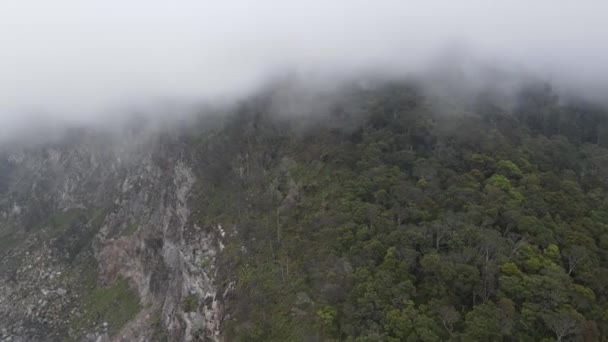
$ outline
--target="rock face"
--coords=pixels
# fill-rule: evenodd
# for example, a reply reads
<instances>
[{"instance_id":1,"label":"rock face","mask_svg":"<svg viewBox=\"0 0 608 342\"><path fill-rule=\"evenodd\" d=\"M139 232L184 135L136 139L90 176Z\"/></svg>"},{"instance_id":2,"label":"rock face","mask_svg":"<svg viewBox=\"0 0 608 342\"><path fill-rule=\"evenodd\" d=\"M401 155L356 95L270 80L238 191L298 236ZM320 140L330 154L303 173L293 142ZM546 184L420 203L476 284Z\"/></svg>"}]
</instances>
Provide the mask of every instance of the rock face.
<instances>
[{"instance_id":1,"label":"rock face","mask_svg":"<svg viewBox=\"0 0 608 342\"><path fill-rule=\"evenodd\" d=\"M39 147L15 148L0 152L0 341L72 340L95 341L133 341L166 340L172 341L221 340L220 329L223 307L214 279L217 271L215 261L223 235L221 227L199 227L192 218L190 200L197 181L185 146L178 137L170 134L121 132L119 140L110 134L88 133L73 134L60 142Z\"/></svg>"}]
</instances>

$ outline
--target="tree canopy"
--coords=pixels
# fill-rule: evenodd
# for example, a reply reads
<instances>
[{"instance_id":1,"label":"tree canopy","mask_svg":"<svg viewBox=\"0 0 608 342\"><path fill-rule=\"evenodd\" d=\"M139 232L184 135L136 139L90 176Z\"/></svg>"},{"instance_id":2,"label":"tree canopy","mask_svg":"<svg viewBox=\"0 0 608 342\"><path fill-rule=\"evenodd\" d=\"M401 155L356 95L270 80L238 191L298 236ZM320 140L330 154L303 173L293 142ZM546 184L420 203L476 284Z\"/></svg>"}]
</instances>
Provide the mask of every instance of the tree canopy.
<instances>
[{"instance_id":1,"label":"tree canopy","mask_svg":"<svg viewBox=\"0 0 608 342\"><path fill-rule=\"evenodd\" d=\"M547 84L524 88L514 106L506 107L483 93L458 108L439 108L414 86L396 83L380 87L352 90L343 102L302 127L304 119L282 118L271 115L269 100L248 104L214 133L198 140L201 163L201 189L197 202L200 224L209 226L221 222L234 228L234 237L222 254L220 267L224 284L235 292L226 299L231 316L223 323L231 339L253 341L319 339L342 341L418 341L473 340L486 341L599 340L608 338L608 148L606 111L584 104L562 104ZM213 165L230 172L214 177Z\"/></svg>"}]
</instances>

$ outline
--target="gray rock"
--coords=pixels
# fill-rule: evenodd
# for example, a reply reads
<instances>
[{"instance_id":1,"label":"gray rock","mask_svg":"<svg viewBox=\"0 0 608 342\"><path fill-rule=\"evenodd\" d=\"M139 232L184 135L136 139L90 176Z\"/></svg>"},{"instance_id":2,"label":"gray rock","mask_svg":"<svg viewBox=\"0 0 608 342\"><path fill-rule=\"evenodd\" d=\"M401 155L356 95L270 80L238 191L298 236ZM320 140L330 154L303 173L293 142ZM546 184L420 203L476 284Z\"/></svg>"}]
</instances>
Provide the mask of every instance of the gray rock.
<instances>
[{"instance_id":1,"label":"gray rock","mask_svg":"<svg viewBox=\"0 0 608 342\"><path fill-rule=\"evenodd\" d=\"M109 342L111 341L107 333L105 333L97 337L98 338L94 341L97 342Z\"/></svg>"},{"instance_id":2,"label":"gray rock","mask_svg":"<svg viewBox=\"0 0 608 342\"><path fill-rule=\"evenodd\" d=\"M313 301L312 300L308 295L307 293L303 292L298 292L296 295L296 300L295 305L299 307L303 307L307 306L312 305Z\"/></svg>"},{"instance_id":3,"label":"gray rock","mask_svg":"<svg viewBox=\"0 0 608 342\"><path fill-rule=\"evenodd\" d=\"M142 309L151 311L137 316L120 328L124 340L146 340L154 317L161 315L160 321L170 340L193 340L196 336L214 340L222 340L219 328L223 313L223 303L215 300L201 307L201 316L184 316L181 300L184 294L195 293L202 297L216 298L217 290L214 277L217 270L212 257L210 266L202 270L196 264L197 258L215 256L219 251L220 231L195 230L189 204L192 190L197 181L185 147L173 133L161 135L139 126L141 133L121 132L117 135L85 132L51 145L9 150L7 157L19 178L10 179L7 190L0 195L0 213L8 213L2 223L33 233L26 235L15 234L24 239L0 261L0 327L15 327L14 332L7 331L4 335L23 336L23 340L41 340L41 336L48 336L48 340L65 340L67 336L52 335L69 331L73 323L91 315L83 313L92 288L110 285L119 277L125 278L140 297ZM103 335L88 334L103 317L84 323L83 331L74 329L69 337L76 340L105 341ZM27 219L48 212L48 222L32 223ZM126 234L124 227L135 223L139 228L136 233ZM19 332L19 322L26 322L30 331ZM11 277L18 278L18 287ZM97 272L89 276L88 271ZM116 200L119 205L111 205Z\"/></svg>"}]
</instances>

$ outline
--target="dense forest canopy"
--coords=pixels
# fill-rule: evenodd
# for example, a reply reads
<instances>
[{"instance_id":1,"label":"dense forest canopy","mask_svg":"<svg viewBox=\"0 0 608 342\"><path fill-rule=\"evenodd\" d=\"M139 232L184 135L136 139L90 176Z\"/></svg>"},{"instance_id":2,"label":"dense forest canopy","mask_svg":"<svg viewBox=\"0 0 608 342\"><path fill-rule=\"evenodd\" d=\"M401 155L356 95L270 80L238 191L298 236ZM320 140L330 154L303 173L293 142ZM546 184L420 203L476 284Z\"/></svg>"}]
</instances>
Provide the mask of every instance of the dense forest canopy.
<instances>
[{"instance_id":1,"label":"dense forest canopy","mask_svg":"<svg viewBox=\"0 0 608 342\"><path fill-rule=\"evenodd\" d=\"M352 341L438 341L449 340L482 341L601 340L608 337L608 117L604 108L583 103L563 103L547 84L531 84L520 91L512 105L506 107L493 94L481 93L451 108L437 104L415 85L395 82L369 87L351 87L315 120L272 115L272 98L263 96L245 103L210 134L189 136L198 147L194 157L199 163L200 190L194 202L200 225L210 227L221 221L233 238L223 252L218 266L224 286L232 288L226 298L229 315L223 323L228 340L259 341L319 340Z\"/></svg>"}]
</instances>

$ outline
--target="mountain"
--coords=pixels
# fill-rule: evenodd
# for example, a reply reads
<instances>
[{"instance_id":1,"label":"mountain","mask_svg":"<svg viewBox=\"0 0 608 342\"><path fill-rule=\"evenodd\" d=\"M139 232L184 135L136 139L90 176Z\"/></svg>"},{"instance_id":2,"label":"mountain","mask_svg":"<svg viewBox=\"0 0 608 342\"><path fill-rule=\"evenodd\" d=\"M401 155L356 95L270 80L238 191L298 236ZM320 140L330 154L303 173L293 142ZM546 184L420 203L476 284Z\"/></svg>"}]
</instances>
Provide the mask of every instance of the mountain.
<instances>
[{"instance_id":1,"label":"mountain","mask_svg":"<svg viewBox=\"0 0 608 342\"><path fill-rule=\"evenodd\" d=\"M530 83L512 96L490 91L454 96L433 92L419 84L402 82L361 82L319 94L281 87L182 124L151 125L136 121L112 132L90 129L73 129L58 140L44 144L4 146L0 156L0 340L15 341L441 341L479 341L602 340L608 336L608 114L604 107L578 101L563 102L547 84Z\"/></svg>"}]
</instances>

